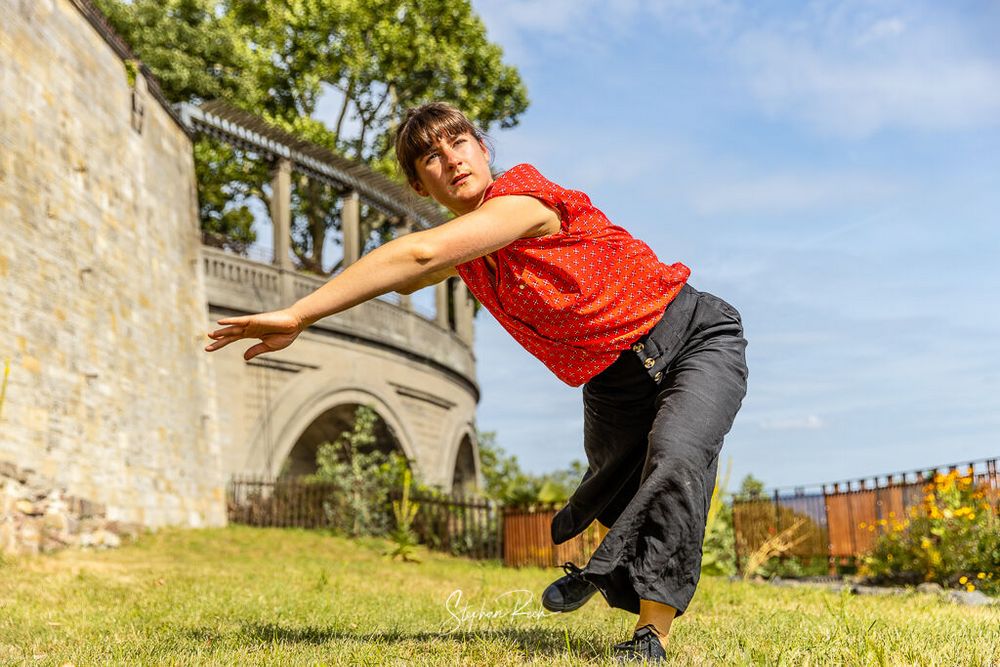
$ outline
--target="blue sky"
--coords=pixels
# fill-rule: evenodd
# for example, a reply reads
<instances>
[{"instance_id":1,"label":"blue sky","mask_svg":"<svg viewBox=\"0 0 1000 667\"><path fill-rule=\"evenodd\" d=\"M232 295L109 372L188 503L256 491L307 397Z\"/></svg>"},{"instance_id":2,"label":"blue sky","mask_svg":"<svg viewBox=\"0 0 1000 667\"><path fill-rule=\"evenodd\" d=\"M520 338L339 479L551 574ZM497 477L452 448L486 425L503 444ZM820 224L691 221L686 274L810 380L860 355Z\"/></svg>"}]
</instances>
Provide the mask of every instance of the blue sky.
<instances>
[{"instance_id":1,"label":"blue sky","mask_svg":"<svg viewBox=\"0 0 1000 667\"><path fill-rule=\"evenodd\" d=\"M748 340L749 392L723 448L723 462L732 457L732 487L748 473L779 487L848 479L1000 455L1000 45L1000 4L991 2L774 2L591 0L472 0L490 35L525 79L531 103L517 128L492 131L500 170L527 161L563 187L582 190L615 222L649 244L665 264L680 260L692 268L691 285L725 298L741 311ZM574 458L583 459L581 390L563 384L481 309L476 324L481 431L497 430L499 443L533 473L563 468ZM333 121L340 102L332 92L321 99L316 117ZM420 311L433 311L431 288L413 295ZM269 225L260 226L261 244L269 245Z\"/></svg>"},{"instance_id":2,"label":"blue sky","mask_svg":"<svg viewBox=\"0 0 1000 667\"><path fill-rule=\"evenodd\" d=\"M750 472L772 487L829 481L1000 455L1000 219L1000 53L995 36L1000 10L997 3L831 2L803 3L473 0L490 34L526 81L531 104L517 128L493 131L499 169L529 161L562 186L582 190L615 222L648 243L665 263L681 261L692 268L691 284L731 301L743 313L750 373L748 394L722 452L733 461L733 485ZM484 309L477 318L478 372L483 394L478 417L480 430L497 430L499 443L531 471L544 472L583 458L581 389L566 386L510 338Z\"/></svg>"}]
</instances>

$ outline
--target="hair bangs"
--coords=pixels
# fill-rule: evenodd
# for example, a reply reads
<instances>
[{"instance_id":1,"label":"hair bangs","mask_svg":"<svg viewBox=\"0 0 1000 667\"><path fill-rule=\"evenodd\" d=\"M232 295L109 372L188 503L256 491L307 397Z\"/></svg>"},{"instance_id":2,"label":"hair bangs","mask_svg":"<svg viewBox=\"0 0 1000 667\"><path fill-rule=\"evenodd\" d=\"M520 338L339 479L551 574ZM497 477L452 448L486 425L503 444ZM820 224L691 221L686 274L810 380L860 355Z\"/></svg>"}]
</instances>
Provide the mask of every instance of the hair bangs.
<instances>
[{"instance_id":1,"label":"hair bangs","mask_svg":"<svg viewBox=\"0 0 1000 667\"><path fill-rule=\"evenodd\" d=\"M483 135L466 117L461 111L450 105L439 102L435 102L408 109L403 120L398 129L395 144L397 160L409 182L419 181L415 164L441 137L455 137L467 131L479 141L483 141Z\"/></svg>"}]
</instances>

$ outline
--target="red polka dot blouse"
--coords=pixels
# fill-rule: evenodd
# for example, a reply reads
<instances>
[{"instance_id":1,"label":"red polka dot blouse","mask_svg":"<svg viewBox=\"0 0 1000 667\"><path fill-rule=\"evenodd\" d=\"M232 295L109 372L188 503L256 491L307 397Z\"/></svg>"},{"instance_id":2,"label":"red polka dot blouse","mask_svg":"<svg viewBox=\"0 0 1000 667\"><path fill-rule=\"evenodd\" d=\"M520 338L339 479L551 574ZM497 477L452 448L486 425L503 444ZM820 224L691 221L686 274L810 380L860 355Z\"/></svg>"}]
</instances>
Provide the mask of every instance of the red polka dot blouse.
<instances>
[{"instance_id":1,"label":"red polka dot blouse","mask_svg":"<svg viewBox=\"0 0 1000 667\"><path fill-rule=\"evenodd\" d=\"M626 348L650 331L691 274L683 263L662 264L649 246L609 220L583 192L565 189L546 179L531 164L518 164L502 174L487 187L483 201L502 195L530 195L553 207L560 214L561 231L541 237L518 239L489 255L459 264L455 268L474 296L482 303L514 339L570 386L579 386L612 364ZM486 261L489 256L495 264L495 273Z\"/></svg>"}]
</instances>

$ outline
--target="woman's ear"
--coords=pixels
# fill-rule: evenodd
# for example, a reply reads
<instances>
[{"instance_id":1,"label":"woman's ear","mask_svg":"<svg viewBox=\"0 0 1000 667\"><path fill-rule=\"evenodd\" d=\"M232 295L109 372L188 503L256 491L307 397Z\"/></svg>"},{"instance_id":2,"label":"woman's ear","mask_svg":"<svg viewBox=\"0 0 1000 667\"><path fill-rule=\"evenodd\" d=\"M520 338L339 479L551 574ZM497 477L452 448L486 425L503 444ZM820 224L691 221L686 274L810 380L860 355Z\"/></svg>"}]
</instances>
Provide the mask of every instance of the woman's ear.
<instances>
[{"instance_id":1,"label":"woman's ear","mask_svg":"<svg viewBox=\"0 0 1000 667\"><path fill-rule=\"evenodd\" d=\"M409 183L412 189L419 195L423 197L429 196L429 194L426 190L421 182L419 180L415 181L410 181Z\"/></svg>"}]
</instances>

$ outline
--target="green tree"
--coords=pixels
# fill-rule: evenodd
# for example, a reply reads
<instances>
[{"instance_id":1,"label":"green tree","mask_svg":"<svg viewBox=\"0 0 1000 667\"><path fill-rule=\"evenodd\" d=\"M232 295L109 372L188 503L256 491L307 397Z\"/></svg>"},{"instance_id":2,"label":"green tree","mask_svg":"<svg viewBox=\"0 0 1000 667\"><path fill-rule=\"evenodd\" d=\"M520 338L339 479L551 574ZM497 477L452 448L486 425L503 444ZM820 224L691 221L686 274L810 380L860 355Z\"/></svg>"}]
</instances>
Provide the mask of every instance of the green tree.
<instances>
[{"instance_id":1,"label":"green tree","mask_svg":"<svg viewBox=\"0 0 1000 667\"><path fill-rule=\"evenodd\" d=\"M241 106L256 105L263 95L253 73L251 54L243 34L233 30L230 22L219 12L220 2L211 0L93 0L112 25L155 76L165 96L172 101L198 101L219 98L226 98Z\"/></svg>"},{"instance_id":2,"label":"green tree","mask_svg":"<svg viewBox=\"0 0 1000 667\"><path fill-rule=\"evenodd\" d=\"M484 476L485 492L488 497L507 505L521 505L539 502L565 502L580 483L586 470L586 465L578 460L571 461L568 469L554 471L540 475L533 475L522 470L516 456L508 453L496 443L496 431L477 432L481 470Z\"/></svg>"},{"instance_id":3,"label":"green tree","mask_svg":"<svg viewBox=\"0 0 1000 667\"><path fill-rule=\"evenodd\" d=\"M212 0L94 0L97 5L156 78L164 94L170 102L189 101L193 103L220 97L248 110L258 108L267 91L260 87L256 64L242 30L236 29L220 10L220 2ZM205 137L196 140L194 151L201 224L211 244L241 253L256 240L252 227L253 215L247 204L252 197L259 197L267 202L264 185L268 177L268 166L255 161L253 156Z\"/></svg>"},{"instance_id":4,"label":"green tree","mask_svg":"<svg viewBox=\"0 0 1000 667\"><path fill-rule=\"evenodd\" d=\"M405 107L436 99L447 100L464 109L482 128L515 126L529 101L517 70L502 62L502 49L487 40L486 30L467 0L108 0L96 2L162 84L164 92L171 101L196 101L221 97L302 138L370 164L374 168L398 179L392 152L392 132ZM253 241L249 200L256 198L269 204L269 166L244 152L202 138L196 151L202 226L223 246L239 251ZM323 184L300 178L294 183L292 249L301 267L322 274L324 238L340 225L340 192ZM363 213L364 234L376 244L391 238L392 221L367 206ZM332 127L314 118L320 96L333 89L342 102Z\"/></svg>"},{"instance_id":5,"label":"green tree","mask_svg":"<svg viewBox=\"0 0 1000 667\"><path fill-rule=\"evenodd\" d=\"M764 483L760 480L756 478L751 474L747 474L742 481L740 488L737 494L738 498L743 499L753 499L762 497L764 489Z\"/></svg>"}]
</instances>

